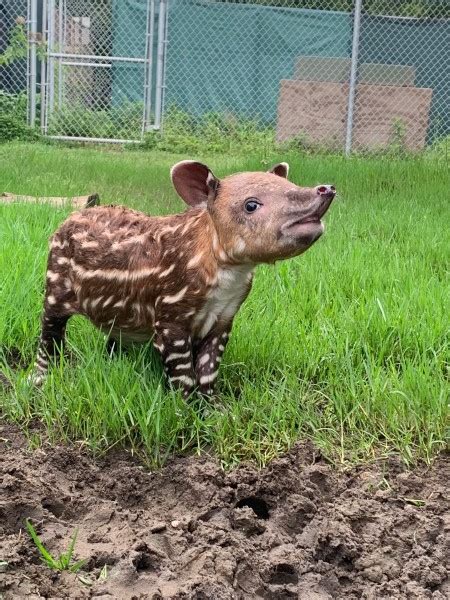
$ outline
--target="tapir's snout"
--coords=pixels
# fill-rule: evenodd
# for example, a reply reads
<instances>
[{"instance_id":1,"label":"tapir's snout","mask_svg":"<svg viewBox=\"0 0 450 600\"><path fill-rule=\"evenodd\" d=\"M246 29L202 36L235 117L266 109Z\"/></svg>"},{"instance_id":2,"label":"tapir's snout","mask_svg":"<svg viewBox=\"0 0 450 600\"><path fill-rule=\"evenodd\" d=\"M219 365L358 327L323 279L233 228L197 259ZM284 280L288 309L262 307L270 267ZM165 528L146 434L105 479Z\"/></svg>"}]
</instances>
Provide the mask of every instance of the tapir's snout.
<instances>
[{"instance_id":1,"label":"tapir's snout","mask_svg":"<svg viewBox=\"0 0 450 600\"><path fill-rule=\"evenodd\" d=\"M290 190L287 195L292 202L289 213L298 215L297 221L304 220L319 220L325 214L336 194L336 189L334 185L328 184L322 184L312 188L298 188L295 190Z\"/></svg>"},{"instance_id":2,"label":"tapir's snout","mask_svg":"<svg viewBox=\"0 0 450 600\"><path fill-rule=\"evenodd\" d=\"M290 190L287 195L290 201L289 211L286 213L287 219L281 228L280 234L282 238L294 242L300 248L304 248L308 247L318 239L322 234L324 229L321 219L324 216L336 194L336 189L334 185L328 184L322 184L312 188L298 188L295 190Z\"/></svg>"},{"instance_id":3,"label":"tapir's snout","mask_svg":"<svg viewBox=\"0 0 450 600\"><path fill-rule=\"evenodd\" d=\"M315 187L315 191L319 199L319 203L316 210L314 211L314 215L319 219L323 216L328 209L330 205L336 194L336 189L334 185L328 184L323 184Z\"/></svg>"},{"instance_id":4,"label":"tapir's snout","mask_svg":"<svg viewBox=\"0 0 450 600\"><path fill-rule=\"evenodd\" d=\"M315 188L316 191L318 195L329 198L333 199L336 194L336 189L334 185L326 184L324 185L320 185Z\"/></svg>"}]
</instances>

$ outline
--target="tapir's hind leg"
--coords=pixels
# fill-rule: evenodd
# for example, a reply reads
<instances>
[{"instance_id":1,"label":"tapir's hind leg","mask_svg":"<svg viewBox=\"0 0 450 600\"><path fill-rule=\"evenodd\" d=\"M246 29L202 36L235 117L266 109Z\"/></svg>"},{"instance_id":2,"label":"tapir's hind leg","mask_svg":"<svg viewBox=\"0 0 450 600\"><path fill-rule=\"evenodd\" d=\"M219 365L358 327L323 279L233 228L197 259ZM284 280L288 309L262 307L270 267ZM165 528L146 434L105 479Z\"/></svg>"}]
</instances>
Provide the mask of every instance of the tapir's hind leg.
<instances>
[{"instance_id":1,"label":"tapir's hind leg","mask_svg":"<svg viewBox=\"0 0 450 600\"><path fill-rule=\"evenodd\" d=\"M63 347L66 325L70 315L57 316L53 314L49 316L45 311L43 317L42 324L42 328L37 355L32 374L30 379L35 385L39 385L43 382L48 371L49 363Z\"/></svg>"},{"instance_id":2,"label":"tapir's hind leg","mask_svg":"<svg viewBox=\"0 0 450 600\"><path fill-rule=\"evenodd\" d=\"M47 278L42 326L37 355L30 381L37 385L42 383L48 371L50 361L62 350L67 322L70 317L78 312L78 304L67 269L68 259L64 258L57 249L50 252L48 263Z\"/></svg>"}]
</instances>

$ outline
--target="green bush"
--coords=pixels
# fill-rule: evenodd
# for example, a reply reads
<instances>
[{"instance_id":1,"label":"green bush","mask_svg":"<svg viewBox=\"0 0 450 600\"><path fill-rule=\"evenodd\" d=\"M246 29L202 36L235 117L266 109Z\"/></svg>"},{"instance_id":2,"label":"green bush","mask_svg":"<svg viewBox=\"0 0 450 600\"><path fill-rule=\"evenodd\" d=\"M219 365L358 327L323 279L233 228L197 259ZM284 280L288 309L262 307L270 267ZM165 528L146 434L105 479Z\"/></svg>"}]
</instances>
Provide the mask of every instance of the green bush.
<instances>
[{"instance_id":1,"label":"green bush","mask_svg":"<svg viewBox=\"0 0 450 600\"><path fill-rule=\"evenodd\" d=\"M66 107L54 113L50 121L48 131L49 135L57 135L75 137L86 137L107 138L114 137L114 128L110 113L105 110L93 111L81 106L75 106L70 108Z\"/></svg>"},{"instance_id":2,"label":"green bush","mask_svg":"<svg viewBox=\"0 0 450 600\"><path fill-rule=\"evenodd\" d=\"M444 137L435 141L427 150L425 154L426 157L431 159L444 161L448 163L450 160L450 134Z\"/></svg>"},{"instance_id":3,"label":"green bush","mask_svg":"<svg viewBox=\"0 0 450 600\"><path fill-rule=\"evenodd\" d=\"M25 93L17 94L10 94L0 90L0 143L15 140L35 140L39 138L38 132L27 125L27 99Z\"/></svg>"},{"instance_id":4,"label":"green bush","mask_svg":"<svg viewBox=\"0 0 450 600\"><path fill-rule=\"evenodd\" d=\"M78 137L132 139L140 138L142 125L143 104L139 102L129 102L106 110L94 110L87 108L81 104L76 104L72 106L66 105L54 112L49 125L49 135L56 135Z\"/></svg>"},{"instance_id":5,"label":"green bush","mask_svg":"<svg viewBox=\"0 0 450 600\"><path fill-rule=\"evenodd\" d=\"M177 153L196 153L206 151L212 153L222 153L238 151L242 153L254 151L269 151L275 147L275 136L274 129L254 119L240 118L232 114L211 112L197 117L189 114L175 107L170 107L166 112L164 118L163 129L159 132L152 131L145 134L143 142L137 147L141 149L157 149Z\"/></svg>"}]
</instances>

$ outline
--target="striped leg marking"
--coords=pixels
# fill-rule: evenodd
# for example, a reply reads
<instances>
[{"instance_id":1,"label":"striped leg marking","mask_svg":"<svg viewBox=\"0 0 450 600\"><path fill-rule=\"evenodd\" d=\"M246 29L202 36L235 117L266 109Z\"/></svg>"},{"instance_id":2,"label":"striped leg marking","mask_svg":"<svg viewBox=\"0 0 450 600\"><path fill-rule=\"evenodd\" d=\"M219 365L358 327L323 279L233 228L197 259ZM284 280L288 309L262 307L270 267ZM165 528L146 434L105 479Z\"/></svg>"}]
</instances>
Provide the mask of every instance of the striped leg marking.
<instances>
[{"instance_id":1,"label":"striped leg marking","mask_svg":"<svg viewBox=\"0 0 450 600\"><path fill-rule=\"evenodd\" d=\"M184 400L188 398L194 390L196 385L196 380L192 356L191 337L184 332L174 331L167 327L155 333L154 345L162 357L165 372L171 385L176 389L181 389Z\"/></svg>"},{"instance_id":2,"label":"striped leg marking","mask_svg":"<svg viewBox=\"0 0 450 600\"><path fill-rule=\"evenodd\" d=\"M229 338L229 330L212 331L201 343L196 353L195 368L198 384L199 382L199 392L204 395L210 396L214 394L214 387L218 374L220 363L227 343Z\"/></svg>"},{"instance_id":3,"label":"striped leg marking","mask_svg":"<svg viewBox=\"0 0 450 600\"><path fill-rule=\"evenodd\" d=\"M63 345L66 326L69 316L59 317L49 314L45 311L43 318L42 330L36 359L32 372L29 378L29 382L37 386L43 383L47 374L50 361L52 360Z\"/></svg>"}]
</instances>

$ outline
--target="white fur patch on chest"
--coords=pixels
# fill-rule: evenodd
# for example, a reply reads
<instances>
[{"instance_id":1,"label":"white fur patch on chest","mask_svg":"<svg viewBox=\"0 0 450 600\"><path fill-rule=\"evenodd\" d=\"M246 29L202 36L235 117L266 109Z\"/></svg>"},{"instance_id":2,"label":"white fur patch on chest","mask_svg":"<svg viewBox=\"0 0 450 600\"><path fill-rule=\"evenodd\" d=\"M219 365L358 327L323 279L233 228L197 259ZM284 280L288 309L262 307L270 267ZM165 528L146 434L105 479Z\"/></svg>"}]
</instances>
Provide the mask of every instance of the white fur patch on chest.
<instances>
[{"instance_id":1,"label":"white fur patch on chest","mask_svg":"<svg viewBox=\"0 0 450 600\"><path fill-rule=\"evenodd\" d=\"M220 268L218 272L218 277L217 286L212 289L208 297L206 302L194 319L193 330L196 335L200 338L204 338L216 323L219 319L225 321L230 319L235 315L241 304L246 294L251 282L254 266L252 265L239 265L226 268Z\"/></svg>"}]
</instances>

